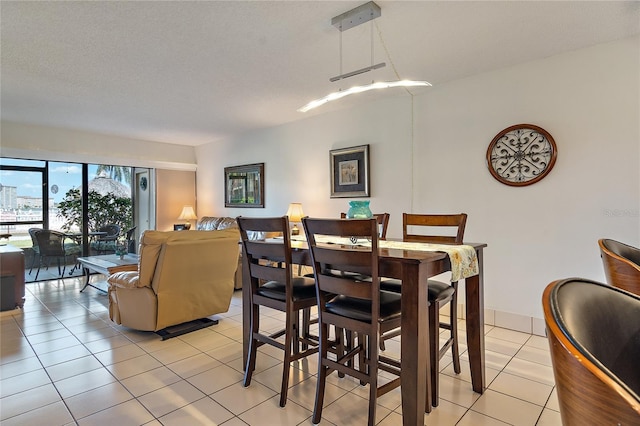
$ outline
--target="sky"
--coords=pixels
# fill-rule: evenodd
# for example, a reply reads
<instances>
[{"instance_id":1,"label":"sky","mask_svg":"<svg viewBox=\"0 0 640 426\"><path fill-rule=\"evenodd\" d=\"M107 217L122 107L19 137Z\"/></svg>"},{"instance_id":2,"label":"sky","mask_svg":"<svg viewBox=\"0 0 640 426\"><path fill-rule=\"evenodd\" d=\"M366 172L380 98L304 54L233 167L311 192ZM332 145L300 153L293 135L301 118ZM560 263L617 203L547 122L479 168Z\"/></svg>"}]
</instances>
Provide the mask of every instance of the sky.
<instances>
[{"instance_id":1,"label":"sky","mask_svg":"<svg viewBox=\"0 0 640 426\"><path fill-rule=\"evenodd\" d=\"M61 201L69 189L81 187L82 177L82 164L74 163L49 162L49 184L48 195L57 203ZM38 172L21 172L2 170L0 172L0 184L7 186L13 186L17 187L17 195L22 196L41 197L41 174ZM6 165L36 165L42 167L45 163L41 161L28 162L5 159L1 159L1 164ZM89 181L95 178L98 165L89 164ZM129 184L123 181L123 185L130 186Z\"/></svg>"}]
</instances>

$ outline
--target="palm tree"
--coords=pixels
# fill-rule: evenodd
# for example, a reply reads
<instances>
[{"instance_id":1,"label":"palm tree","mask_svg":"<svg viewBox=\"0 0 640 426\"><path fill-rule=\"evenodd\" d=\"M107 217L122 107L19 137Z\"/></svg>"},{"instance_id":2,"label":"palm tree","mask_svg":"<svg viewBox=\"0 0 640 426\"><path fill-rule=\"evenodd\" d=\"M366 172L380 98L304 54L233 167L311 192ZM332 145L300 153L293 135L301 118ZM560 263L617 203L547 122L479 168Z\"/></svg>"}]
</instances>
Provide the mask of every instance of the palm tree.
<instances>
[{"instance_id":1,"label":"palm tree","mask_svg":"<svg viewBox=\"0 0 640 426\"><path fill-rule=\"evenodd\" d=\"M108 173L110 178L117 181L122 182L124 178L125 183L131 184L131 169L132 168L128 167L109 165L99 165L96 174L99 175L103 171Z\"/></svg>"}]
</instances>

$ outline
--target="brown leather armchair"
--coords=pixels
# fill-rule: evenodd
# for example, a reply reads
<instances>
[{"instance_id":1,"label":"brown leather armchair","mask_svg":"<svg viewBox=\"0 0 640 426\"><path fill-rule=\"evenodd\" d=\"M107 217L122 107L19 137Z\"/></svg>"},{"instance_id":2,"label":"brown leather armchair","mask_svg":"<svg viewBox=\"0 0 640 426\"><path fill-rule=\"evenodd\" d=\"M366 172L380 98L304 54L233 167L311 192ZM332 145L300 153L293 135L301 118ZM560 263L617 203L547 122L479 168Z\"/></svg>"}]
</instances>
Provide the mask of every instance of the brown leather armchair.
<instances>
[{"instance_id":1,"label":"brown leather armchair","mask_svg":"<svg viewBox=\"0 0 640 426\"><path fill-rule=\"evenodd\" d=\"M562 421L563 425L640 425L640 368L638 362L640 356L640 297L629 292L593 281L577 278L554 281L546 287L542 301Z\"/></svg>"},{"instance_id":2,"label":"brown leather armchair","mask_svg":"<svg viewBox=\"0 0 640 426\"><path fill-rule=\"evenodd\" d=\"M134 329L146 331L157 331L164 328L228 311L234 287L233 283L238 263L238 252L239 231L232 228L218 231L173 231L169 232L145 231L140 240L140 261L135 270L114 273L108 278L109 288L109 317L115 322Z\"/></svg>"}]
</instances>

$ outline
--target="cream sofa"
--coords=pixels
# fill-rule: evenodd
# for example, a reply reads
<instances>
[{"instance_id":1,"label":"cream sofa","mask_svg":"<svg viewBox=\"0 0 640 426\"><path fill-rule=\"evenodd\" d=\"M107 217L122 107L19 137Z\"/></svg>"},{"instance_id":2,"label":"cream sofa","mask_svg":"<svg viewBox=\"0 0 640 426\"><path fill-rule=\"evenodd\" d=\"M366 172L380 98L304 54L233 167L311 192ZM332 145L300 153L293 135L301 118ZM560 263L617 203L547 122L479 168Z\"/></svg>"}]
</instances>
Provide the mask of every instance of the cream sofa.
<instances>
[{"instance_id":1,"label":"cream sofa","mask_svg":"<svg viewBox=\"0 0 640 426\"><path fill-rule=\"evenodd\" d=\"M135 271L124 271L115 273L108 277L109 289L109 317L115 322L134 329L148 331L157 331L170 326L228 311L234 287L234 281L239 255L238 247L239 233L237 229L232 228L218 231L145 231L141 237L140 243L139 262Z\"/></svg>"}]
</instances>

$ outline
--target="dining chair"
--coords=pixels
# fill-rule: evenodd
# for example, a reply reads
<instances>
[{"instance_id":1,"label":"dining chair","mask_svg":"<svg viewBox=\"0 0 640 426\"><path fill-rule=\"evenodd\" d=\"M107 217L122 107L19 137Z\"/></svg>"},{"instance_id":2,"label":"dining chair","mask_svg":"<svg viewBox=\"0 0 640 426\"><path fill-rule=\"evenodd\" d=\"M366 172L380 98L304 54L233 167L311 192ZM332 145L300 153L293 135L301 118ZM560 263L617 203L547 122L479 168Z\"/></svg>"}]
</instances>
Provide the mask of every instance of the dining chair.
<instances>
[{"instance_id":1,"label":"dining chair","mask_svg":"<svg viewBox=\"0 0 640 426\"><path fill-rule=\"evenodd\" d=\"M378 232L376 219L319 219L303 218L302 221L311 255L316 282L318 310L320 351L316 395L312 420L315 425L321 420L327 376L334 371L352 376L369 385L369 401L368 422L370 426L374 424L378 397L400 386L400 362L379 353L379 334L399 328L401 317L401 298L399 294L380 290L380 278L378 268ZM318 243L317 235L333 237L348 236L372 242L367 246ZM399 376L382 386L378 386L378 373L379 369ZM343 330L351 332L355 337L353 346L345 343ZM336 327L335 340L330 340L329 330L332 325ZM332 348L336 348L336 356L329 357ZM359 278L368 277L367 281Z\"/></svg>"},{"instance_id":2,"label":"dining chair","mask_svg":"<svg viewBox=\"0 0 640 426\"><path fill-rule=\"evenodd\" d=\"M457 324L457 305L458 281L449 283L429 278L428 283L429 348L430 347L432 399L432 406L438 406L439 400L439 360L451 349L454 371L457 375L461 372L459 350ZM468 214L413 214L403 213L403 241L439 244L462 244ZM384 279L381 284L381 289L401 293L401 281ZM447 322L440 320L440 309L448 303L449 305L449 318ZM444 344L439 344L439 328L448 330L449 334ZM388 338L396 336L399 332L388 334Z\"/></svg>"},{"instance_id":3,"label":"dining chair","mask_svg":"<svg viewBox=\"0 0 640 426\"><path fill-rule=\"evenodd\" d=\"M49 258L56 258L57 262L59 276L63 278L67 262L67 257L72 256L77 257L82 251L81 246L75 243L65 243L66 235L59 231L39 229L34 233L38 244L40 256L40 260L35 280L37 280L43 260L47 262L47 269ZM61 266L60 259L63 259L62 271Z\"/></svg>"},{"instance_id":4,"label":"dining chair","mask_svg":"<svg viewBox=\"0 0 640 426\"><path fill-rule=\"evenodd\" d=\"M315 282L313 278L293 276L291 248L288 217L254 218L240 217L236 218L240 231L244 258L247 263L250 281L250 330L251 335L243 385L246 387L250 385L256 362L257 348L264 344L269 344L284 351L283 370L280 397L280 406L284 407L287 401L291 362L308 356L318 352L318 343L300 330L300 312L316 305L316 295ZM260 329L260 306L271 308L285 313L285 324L283 329L268 334ZM278 233L282 238L279 242L253 239L254 233ZM284 336L284 343L276 339Z\"/></svg>"},{"instance_id":5,"label":"dining chair","mask_svg":"<svg viewBox=\"0 0 640 426\"><path fill-rule=\"evenodd\" d=\"M390 213L376 213L372 216L377 219L378 227L379 240L385 240L386 238L387 230L390 218ZM342 220L343 219L347 218L347 214L342 211L341 216Z\"/></svg>"},{"instance_id":6,"label":"dining chair","mask_svg":"<svg viewBox=\"0 0 640 426\"><path fill-rule=\"evenodd\" d=\"M612 286L580 278L571 278L550 283L543 293L542 304L562 423L566 425L636 425L640 424L640 332L640 296Z\"/></svg>"},{"instance_id":7,"label":"dining chair","mask_svg":"<svg viewBox=\"0 0 640 426\"><path fill-rule=\"evenodd\" d=\"M624 289L640 296L640 249L611 239L598 239L607 284Z\"/></svg>"}]
</instances>

